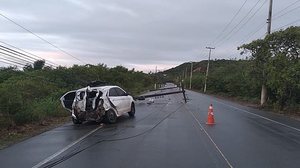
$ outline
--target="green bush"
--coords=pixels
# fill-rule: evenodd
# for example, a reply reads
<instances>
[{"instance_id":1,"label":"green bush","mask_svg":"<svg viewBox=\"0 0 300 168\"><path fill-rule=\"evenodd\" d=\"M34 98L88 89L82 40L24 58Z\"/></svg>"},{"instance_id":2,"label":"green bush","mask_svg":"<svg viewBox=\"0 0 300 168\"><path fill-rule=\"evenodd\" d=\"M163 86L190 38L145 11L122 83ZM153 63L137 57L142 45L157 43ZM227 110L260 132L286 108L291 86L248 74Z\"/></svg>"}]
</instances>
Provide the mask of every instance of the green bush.
<instances>
[{"instance_id":1,"label":"green bush","mask_svg":"<svg viewBox=\"0 0 300 168\"><path fill-rule=\"evenodd\" d=\"M72 68L60 67L56 69L44 69L38 68L38 70L32 69L24 71L20 71L14 68L0 68L0 119L8 121L0 125L1 126L20 125L32 122L36 122L44 120L50 117L57 117L69 115L69 114L61 105L59 99L64 93L70 90L74 90L82 87L86 87L89 82L97 80L105 81L109 84L115 85L119 85L132 94L137 94L152 85L153 81L150 75L139 72L133 70L129 70L124 67L120 66L113 68L108 68L102 64L96 66L90 65L82 66L74 65Z\"/></svg>"}]
</instances>

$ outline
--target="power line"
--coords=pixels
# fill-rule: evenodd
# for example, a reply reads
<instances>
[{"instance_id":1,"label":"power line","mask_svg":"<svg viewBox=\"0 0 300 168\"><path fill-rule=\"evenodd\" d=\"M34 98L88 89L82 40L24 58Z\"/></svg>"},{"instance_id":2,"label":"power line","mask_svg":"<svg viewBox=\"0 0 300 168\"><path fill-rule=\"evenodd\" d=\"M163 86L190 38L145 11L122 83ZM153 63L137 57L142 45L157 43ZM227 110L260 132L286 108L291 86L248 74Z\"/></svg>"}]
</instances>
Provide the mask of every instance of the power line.
<instances>
[{"instance_id":1,"label":"power line","mask_svg":"<svg viewBox=\"0 0 300 168\"><path fill-rule=\"evenodd\" d=\"M230 21L219 34L213 41L212 44L214 44L216 40L218 40L227 29L229 26L237 16L239 14L241 10L244 6L248 0L245 0L241 7L239 9L235 14Z\"/></svg>"},{"instance_id":2,"label":"power line","mask_svg":"<svg viewBox=\"0 0 300 168\"><path fill-rule=\"evenodd\" d=\"M295 23L300 22L300 19L298 19L285 25L275 29L273 30L275 31L279 30L283 28L291 25Z\"/></svg>"},{"instance_id":3,"label":"power line","mask_svg":"<svg viewBox=\"0 0 300 168\"><path fill-rule=\"evenodd\" d=\"M19 54L15 52L14 51L9 49L10 48L3 47L5 46L0 45L0 50L7 52L11 54L13 54L20 57L25 59L29 59L29 61L35 61L37 60L29 57L28 58L24 56L21 55L23 54Z\"/></svg>"},{"instance_id":4,"label":"power line","mask_svg":"<svg viewBox=\"0 0 300 168\"><path fill-rule=\"evenodd\" d=\"M39 60L37 59L27 55L20 52L4 46L0 45L0 50L10 53L18 57L24 58L25 59L29 59L30 61L34 61L32 62ZM51 64L45 62L45 64L56 67L55 65Z\"/></svg>"},{"instance_id":5,"label":"power line","mask_svg":"<svg viewBox=\"0 0 300 168\"><path fill-rule=\"evenodd\" d=\"M274 19L272 20L274 20L278 19L287 14L296 10L300 8L300 6L297 6L297 7L290 10L278 16L274 17Z\"/></svg>"},{"instance_id":6,"label":"power line","mask_svg":"<svg viewBox=\"0 0 300 168\"><path fill-rule=\"evenodd\" d=\"M26 64L22 63L19 62L14 60L10 60L6 58L2 58L4 57L0 58L0 59L13 63L18 64L24 66L26 66Z\"/></svg>"},{"instance_id":7,"label":"power line","mask_svg":"<svg viewBox=\"0 0 300 168\"><path fill-rule=\"evenodd\" d=\"M261 0L258 0L255 5L251 8L247 14L235 25L227 35L226 35L219 41L215 44L216 46L221 42L222 42L228 38L226 37L229 37L234 30L247 18L252 11L258 4Z\"/></svg>"},{"instance_id":8,"label":"power line","mask_svg":"<svg viewBox=\"0 0 300 168\"><path fill-rule=\"evenodd\" d=\"M31 64L33 63L29 61L15 56L13 55L8 54L0 51L0 55L1 54L7 57L7 56L13 58L11 59L15 59L19 61L25 62Z\"/></svg>"},{"instance_id":9,"label":"power line","mask_svg":"<svg viewBox=\"0 0 300 168\"><path fill-rule=\"evenodd\" d=\"M280 15L279 14L287 9L297 3L300 2L300 0L298 0L296 1L291 4L287 6L281 10L275 13L273 17L276 17L276 15Z\"/></svg>"},{"instance_id":10,"label":"power line","mask_svg":"<svg viewBox=\"0 0 300 168\"><path fill-rule=\"evenodd\" d=\"M4 63L11 66L15 66L21 68L23 68L21 66L11 63L10 63L0 60L0 62Z\"/></svg>"},{"instance_id":11,"label":"power line","mask_svg":"<svg viewBox=\"0 0 300 168\"><path fill-rule=\"evenodd\" d=\"M0 43L2 43L10 47L14 48L23 52L23 53L30 54L27 56L32 55L30 56L34 59L38 60L39 59L45 60L52 64L58 66L59 66L59 65L55 63L43 58L36 55L27 51L21 49L17 47L2 41L0 41ZM32 57L37 57L35 58Z\"/></svg>"},{"instance_id":12,"label":"power line","mask_svg":"<svg viewBox=\"0 0 300 168\"><path fill-rule=\"evenodd\" d=\"M257 10L243 23L232 35L225 39L225 41L223 40L224 41L220 43L217 47L219 47L225 42L231 38L232 38L232 36L239 32L243 27L247 25L247 22L248 24L250 20L260 11L262 7L266 4L267 0L265 0Z\"/></svg>"},{"instance_id":13,"label":"power line","mask_svg":"<svg viewBox=\"0 0 300 168\"><path fill-rule=\"evenodd\" d=\"M4 15L0 13L0 15L9 21L13 23L23 29L35 36L46 43L47 43L55 48L59 50L65 54L72 57L82 63L85 64L85 62L76 57L62 49L57 46L53 44L47 40L38 35L30 30L21 25L13 20Z\"/></svg>"},{"instance_id":14,"label":"power line","mask_svg":"<svg viewBox=\"0 0 300 168\"><path fill-rule=\"evenodd\" d=\"M273 31L277 31L283 28L291 25L295 23L300 22L300 19L298 19L294 21L280 27L273 30ZM247 39L242 42L241 43L245 42L259 31L265 26L265 22L264 24L260 25L257 30L253 33L251 33L251 36L247 38ZM300 2L300 0L299 0L295 2L283 9L286 9L291 6L298 2ZM261 36L260 35L259 39L264 37L265 35L265 34ZM277 14L280 13L282 11L284 10L282 10L279 12L277 12Z\"/></svg>"},{"instance_id":15,"label":"power line","mask_svg":"<svg viewBox=\"0 0 300 168\"><path fill-rule=\"evenodd\" d=\"M295 23L300 22L300 19L298 19L285 25L275 29L272 31L277 31L283 28L291 25ZM264 36L264 35L260 37L261 38L265 37Z\"/></svg>"},{"instance_id":16,"label":"power line","mask_svg":"<svg viewBox=\"0 0 300 168\"><path fill-rule=\"evenodd\" d=\"M264 26L268 23L264 23L260 25L257 27L258 28L254 30L256 31L249 33L250 34L246 35L246 38L239 43L242 44L249 40L251 38L263 28L264 28Z\"/></svg>"}]
</instances>

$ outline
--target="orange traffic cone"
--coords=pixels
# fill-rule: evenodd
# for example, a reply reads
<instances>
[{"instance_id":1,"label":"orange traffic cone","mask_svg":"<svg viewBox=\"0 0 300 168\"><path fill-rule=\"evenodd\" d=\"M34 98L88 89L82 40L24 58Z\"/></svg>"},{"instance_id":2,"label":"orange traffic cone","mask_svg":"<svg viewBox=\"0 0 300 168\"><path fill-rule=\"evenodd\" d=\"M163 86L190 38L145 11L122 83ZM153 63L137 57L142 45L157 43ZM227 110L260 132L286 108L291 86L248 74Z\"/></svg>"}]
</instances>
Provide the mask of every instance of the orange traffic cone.
<instances>
[{"instance_id":1,"label":"orange traffic cone","mask_svg":"<svg viewBox=\"0 0 300 168\"><path fill-rule=\"evenodd\" d=\"M206 123L207 125L211 125L215 124L214 119L213 107L212 104L209 106L208 113L208 118Z\"/></svg>"}]
</instances>

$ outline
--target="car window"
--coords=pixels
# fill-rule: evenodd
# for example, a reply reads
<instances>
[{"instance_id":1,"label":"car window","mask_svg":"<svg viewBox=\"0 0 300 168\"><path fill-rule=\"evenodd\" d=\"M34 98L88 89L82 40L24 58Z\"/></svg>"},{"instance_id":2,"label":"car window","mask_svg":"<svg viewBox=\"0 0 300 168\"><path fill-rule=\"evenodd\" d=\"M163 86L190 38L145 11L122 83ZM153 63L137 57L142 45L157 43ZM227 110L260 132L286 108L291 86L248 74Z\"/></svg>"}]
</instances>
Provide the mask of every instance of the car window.
<instances>
[{"instance_id":1,"label":"car window","mask_svg":"<svg viewBox=\"0 0 300 168\"><path fill-rule=\"evenodd\" d=\"M85 93L84 91L81 91L79 97L80 100L83 100Z\"/></svg>"},{"instance_id":2,"label":"car window","mask_svg":"<svg viewBox=\"0 0 300 168\"><path fill-rule=\"evenodd\" d=\"M109 96L118 96L118 94L115 89L116 88L111 88L109 91Z\"/></svg>"},{"instance_id":3,"label":"car window","mask_svg":"<svg viewBox=\"0 0 300 168\"><path fill-rule=\"evenodd\" d=\"M125 92L119 88L115 88L116 91L119 96L125 96L126 94L126 92Z\"/></svg>"},{"instance_id":4,"label":"car window","mask_svg":"<svg viewBox=\"0 0 300 168\"><path fill-rule=\"evenodd\" d=\"M97 94L97 90L92 90L91 92L87 92L87 97L90 98L95 98Z\"/></svg>"}]
</instances>

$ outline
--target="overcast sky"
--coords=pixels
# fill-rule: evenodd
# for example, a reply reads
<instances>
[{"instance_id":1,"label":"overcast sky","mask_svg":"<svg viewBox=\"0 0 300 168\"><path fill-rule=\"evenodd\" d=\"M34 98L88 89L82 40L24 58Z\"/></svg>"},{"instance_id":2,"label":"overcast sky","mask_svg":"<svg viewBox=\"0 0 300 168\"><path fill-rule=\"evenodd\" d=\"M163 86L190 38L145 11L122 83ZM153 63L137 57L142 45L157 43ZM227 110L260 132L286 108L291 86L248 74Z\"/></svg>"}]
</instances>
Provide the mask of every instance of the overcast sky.
<instances>
[{"instance_id":1,"label":"overcast sky","mask_svg":"<svg viewBox=\"0 0 300 168\"><path fill-rule=\"evenodd\" d=\"M96 64L103 63L111 67L119 65L147 72L154 71L157 65L158 70L162 70L190 61L198 61L207 59L208 53L207 46L217 47L212 53L212 59L242 58L236 48L241 44L264 36L267 28L266 23L268 11L269 0L248 0L237 16L224 32L224 29L246 0L228 0L224 1L216 0L41 0L0 0L0 13L11 19L86 63ZM60 65L69 66L83 63L65 54L34 36L6 19L0 16L0 41L16 46L27 51L31 52ZM294 3L298 0L273 0L273 12L274 20L272 24L272 31L287 25L300 25L300 2ZM286 9L291 3L293 5ZM240 20L246 16L245 20ZM236 26L240 21L240 25Z\"/></svg>"}]
</instances>

